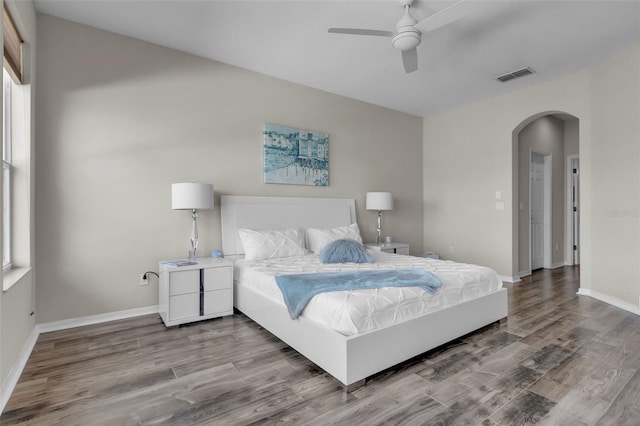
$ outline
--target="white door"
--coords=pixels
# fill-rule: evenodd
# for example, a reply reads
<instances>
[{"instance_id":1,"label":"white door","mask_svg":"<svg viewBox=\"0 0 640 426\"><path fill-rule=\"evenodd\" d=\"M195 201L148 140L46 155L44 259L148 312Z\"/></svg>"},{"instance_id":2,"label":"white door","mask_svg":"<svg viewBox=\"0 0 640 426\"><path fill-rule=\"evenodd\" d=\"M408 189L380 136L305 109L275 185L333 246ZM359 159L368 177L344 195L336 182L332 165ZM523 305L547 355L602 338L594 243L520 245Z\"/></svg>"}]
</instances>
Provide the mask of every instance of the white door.
<instances>
[{"instance_id":1,"label":"white door","mask_svg":"<svg viewBox=\"0 0 640 426\"><path fill-rule=\"evenodd\" d=\"M531 233L530 237L531 255L531 270L539 269L543 267L544 257L544 251L543 247L544 239L544 156L536 153L532 153L530 167L530 191L531 209L530 213L531 221Z\"/></svg>"}]
</instances>

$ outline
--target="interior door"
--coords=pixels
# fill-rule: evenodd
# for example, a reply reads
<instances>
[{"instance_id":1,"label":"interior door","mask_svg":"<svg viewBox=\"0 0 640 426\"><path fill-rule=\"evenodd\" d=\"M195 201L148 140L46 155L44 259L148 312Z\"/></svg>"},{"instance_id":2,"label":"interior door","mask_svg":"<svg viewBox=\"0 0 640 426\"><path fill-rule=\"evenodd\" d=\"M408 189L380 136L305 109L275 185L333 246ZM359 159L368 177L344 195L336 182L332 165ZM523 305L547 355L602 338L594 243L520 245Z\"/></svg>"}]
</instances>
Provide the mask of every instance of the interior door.
<instances>
[{"instance_id":1,"label":"interior door","mask_svg":"<svg viewBox=\"0 0 640 426\"><path fill-rule=\"evenodd\" d=\"M580 222L579 199L579 159L576 158L572 160L572 207L573 211L572 216L572 232L573 254L573 264L577 266L580 262L580 253L579 232Z\"/></svg>"},{"instance_id":2,"label":"interior door","mask_svg":"<svg viewBox=\"0 0 640 426\"><path fill-rule=\"evenodd\" d=\"M532 271L543 267L544 255L543 247L544 231L544 157L536 153L532 153L530 167L530 192L531 208L530 212L531 222L531 233L530 237L531 255L531 269Z\"/></svg>"}]
</instances>

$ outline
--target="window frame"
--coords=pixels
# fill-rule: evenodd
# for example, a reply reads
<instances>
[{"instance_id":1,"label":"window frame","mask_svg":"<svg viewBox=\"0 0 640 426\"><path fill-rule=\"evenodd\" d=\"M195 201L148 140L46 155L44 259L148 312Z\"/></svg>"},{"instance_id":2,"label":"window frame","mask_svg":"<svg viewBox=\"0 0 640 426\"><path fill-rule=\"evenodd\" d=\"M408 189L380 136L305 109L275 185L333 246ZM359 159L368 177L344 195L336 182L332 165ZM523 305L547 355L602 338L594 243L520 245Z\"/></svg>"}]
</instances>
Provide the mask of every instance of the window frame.
<instances>
[{"instance_id":1,"label":"window frame","mask_svg":"<svg viewBox=\"0 0 640 426\"><path fill-rule=\"evenodd\" d=\"M12 80L7 70L3 68L3 159L2 157L3 175L2 187L3 213L2 222L3 232L2 236L3 252L3 272L12 269L12 252L11 248L12 244L12 177L13 173L12 154L12 137L11 122L12 118L11 109L11 90Z\"/></svg>"}]
</instances>

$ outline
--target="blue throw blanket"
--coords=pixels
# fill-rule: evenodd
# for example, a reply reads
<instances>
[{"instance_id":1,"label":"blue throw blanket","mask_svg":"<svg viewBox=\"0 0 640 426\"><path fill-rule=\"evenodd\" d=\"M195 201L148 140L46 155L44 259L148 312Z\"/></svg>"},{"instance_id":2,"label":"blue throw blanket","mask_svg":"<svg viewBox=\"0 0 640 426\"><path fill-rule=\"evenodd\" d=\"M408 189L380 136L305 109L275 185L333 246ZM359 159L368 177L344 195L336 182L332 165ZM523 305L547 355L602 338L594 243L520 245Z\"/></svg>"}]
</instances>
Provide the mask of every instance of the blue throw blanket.
<instances>
[{"instance_id":1,"label":"blue throw blanket","mask_svg":"<svg viewBox=\"0 0 640 426\"><path fill-rule=\"evenodd\" d=\"M402 287L417 286L432 295L441 285L440 281L430 272L420 269L405 269L401 270L372 270L356 271L282 275L274 277L282 293L290 315L291 319L296 319L315 295L325 292L346 291L364 289L374 289L388 287Z\"/></svg>"}]
</instances>

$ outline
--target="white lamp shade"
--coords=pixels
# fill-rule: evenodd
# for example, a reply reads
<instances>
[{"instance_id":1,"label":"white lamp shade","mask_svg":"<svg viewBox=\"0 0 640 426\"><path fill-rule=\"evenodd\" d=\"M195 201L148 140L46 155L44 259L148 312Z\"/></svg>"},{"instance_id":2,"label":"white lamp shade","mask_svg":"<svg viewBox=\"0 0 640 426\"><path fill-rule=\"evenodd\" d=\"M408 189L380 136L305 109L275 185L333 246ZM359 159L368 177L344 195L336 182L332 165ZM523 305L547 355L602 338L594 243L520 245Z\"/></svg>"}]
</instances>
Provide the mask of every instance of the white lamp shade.
<instances>
[{"instance_id":1,"label":"white lamp shade","mask_svg":"<svg viewBox=\"0 0 640 426\"><path fill-rule=\"evenodd\" d=\"M174 183L172 186L172 209L182 210L205 209L213 209L214 205L214 201L213 197L214 191L213 185L202 183Z\"/></svg>"},{"instance_id":2,"label":"white lamp shade","mask_svg":"<svg viewBox=\"0 0 640 426\"><path fill-rule=\"evenodd\" d=\"M393 210L393 198L391 192L366 192L366 210Z\"/></svg>"}]
</instances>

